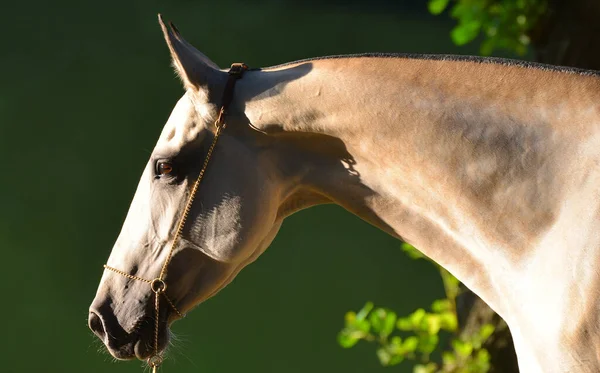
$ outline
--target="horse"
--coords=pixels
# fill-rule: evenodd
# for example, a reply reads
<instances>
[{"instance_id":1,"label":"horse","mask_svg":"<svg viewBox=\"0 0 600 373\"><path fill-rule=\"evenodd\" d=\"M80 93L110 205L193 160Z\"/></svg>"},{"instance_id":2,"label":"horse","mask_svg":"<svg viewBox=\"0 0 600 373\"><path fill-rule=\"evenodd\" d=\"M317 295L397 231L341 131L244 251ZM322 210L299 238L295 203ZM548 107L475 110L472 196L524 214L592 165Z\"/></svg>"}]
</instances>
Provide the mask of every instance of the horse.
<instances>
[{"instance_id":1,"label":"horse","mask_svg":"<svg viewBox=\"0 0 600 373\"><path fill-rule=\"evenodd\" d=\"M441 55L369 54L313 58L255 70L239 64L228 73L187 42L173 25L169 27L158 18L176 70L186 91L176 104L145 167L121 231L113 247L89 313L89 326L116 359L146 359L156 369L169 340L169 325L229 284L243 268L257 259L274 239L284 219L297 211L320 204L335 203L396 238L412 244L459 279L507 321L514 340L520 372L599 372L600 368L600 78L598 72L500 59Z\"/></svg>"}]
</instances>

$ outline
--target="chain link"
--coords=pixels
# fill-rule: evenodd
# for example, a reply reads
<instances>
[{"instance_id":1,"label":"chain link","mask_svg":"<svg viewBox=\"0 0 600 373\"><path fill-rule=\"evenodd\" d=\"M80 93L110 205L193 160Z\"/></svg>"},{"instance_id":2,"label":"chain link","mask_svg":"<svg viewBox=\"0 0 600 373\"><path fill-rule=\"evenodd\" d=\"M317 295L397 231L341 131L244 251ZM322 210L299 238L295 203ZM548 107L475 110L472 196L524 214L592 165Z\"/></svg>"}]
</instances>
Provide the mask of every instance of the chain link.
<instances>
[{"instance_id":1,"label":"chain link","mask_svg":"<svg viewBox=\"0 0 600 373\"><path fill-rule=\"evenodd\" d=\"M152 282L153 281L149 280L136 276L132 275L117 269L113 267L111 267L105 264L106 265L103 265L104 268L110 270L119 274L130 279L145 282L151 284Z\"/></svg>"}]
</instances>

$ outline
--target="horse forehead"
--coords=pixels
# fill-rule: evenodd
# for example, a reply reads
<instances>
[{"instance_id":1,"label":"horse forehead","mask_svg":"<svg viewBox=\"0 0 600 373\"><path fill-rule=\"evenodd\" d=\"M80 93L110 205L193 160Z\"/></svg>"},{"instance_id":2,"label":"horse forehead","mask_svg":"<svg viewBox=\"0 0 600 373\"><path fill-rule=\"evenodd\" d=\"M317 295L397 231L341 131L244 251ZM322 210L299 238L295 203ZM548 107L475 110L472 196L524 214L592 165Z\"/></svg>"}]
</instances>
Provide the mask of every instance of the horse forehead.
<instances>
[{"instance_id":1,"label":"horse forehead","mask_svg":"<svg viewBox=\"0 0 600 373\"><path fill-rule=\"evenodd\" d=\"M193 99L187 92L179 100L172 111L162 131L157 146L180 147L194 139L202 128L198 111L194 104Z\"/></svg>"}]
</instances>

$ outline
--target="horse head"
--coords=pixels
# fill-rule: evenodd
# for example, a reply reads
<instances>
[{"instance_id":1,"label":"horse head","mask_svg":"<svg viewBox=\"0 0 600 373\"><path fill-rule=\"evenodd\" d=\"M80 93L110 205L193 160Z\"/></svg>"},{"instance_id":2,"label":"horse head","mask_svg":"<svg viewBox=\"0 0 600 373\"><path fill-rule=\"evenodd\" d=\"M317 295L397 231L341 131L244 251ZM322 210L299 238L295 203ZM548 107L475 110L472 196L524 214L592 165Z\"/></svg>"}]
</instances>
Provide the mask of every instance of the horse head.
<instances>
[{"instance_id":1,"label":"horse head","mask_svg":"<svg viewBox=\"0 0 600 373\"><path fill-rule=\"evenodd\" d=\"M229 75L183 39L174 25L169 28L159 19L176 70L184 85L186 91L173 110L145 167L121 231L106 265L121 272L105 270L90 308L89 325L116 359L145 359L164 349L168 343L170 324L197 305L215 294L233 280L240 270L257 258L272 241L282 223L281 204L293 188L293 183L285 182L274 157L269 154L265 135L252 129L244 115L227 115L227 130L221 135L186 220L178 234L178 226L199 174L216 135L214 124ZM168 262L162 280L169 286L163 291L169 301L158 303L158 320L155 325L155 298L148 281L158 277L164 262ZM172 247L175 235L180 235L176 245Z\"/></svg>"}]
</instances>

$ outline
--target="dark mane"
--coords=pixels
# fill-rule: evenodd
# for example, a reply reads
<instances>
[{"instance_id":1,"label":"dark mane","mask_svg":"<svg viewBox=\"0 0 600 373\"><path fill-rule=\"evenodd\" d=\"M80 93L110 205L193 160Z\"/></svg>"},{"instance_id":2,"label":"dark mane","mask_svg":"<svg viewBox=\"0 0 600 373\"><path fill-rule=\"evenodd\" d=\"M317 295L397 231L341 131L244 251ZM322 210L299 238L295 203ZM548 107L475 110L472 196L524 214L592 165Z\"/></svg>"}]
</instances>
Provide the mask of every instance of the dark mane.
<instances>
[{"instance_id":1,"label":"dark mane","mask_svg":"<svg viewBox=\"0 0 600 373\"><path fill-rule=\"evenodd\" d=\"M399 58L410 59L433 60L445 61L468 62L494 64L509 66L514 66L531 69L535 69L588 76L600 77L600 71L582 69L578 68L558 66L534 62L494 57L485 57L461 55L435 54L421 54L399 53L365 53L361 54L337 55L304 59L255 70L263 70L284 67L290 65L314 61L330 59L353 58Z\"/></svg>"}]
</instances>

